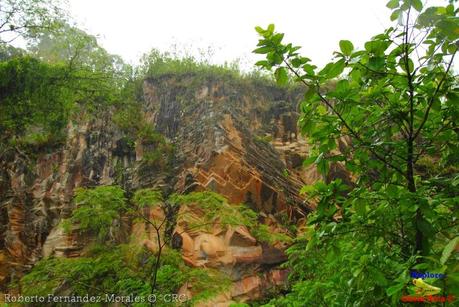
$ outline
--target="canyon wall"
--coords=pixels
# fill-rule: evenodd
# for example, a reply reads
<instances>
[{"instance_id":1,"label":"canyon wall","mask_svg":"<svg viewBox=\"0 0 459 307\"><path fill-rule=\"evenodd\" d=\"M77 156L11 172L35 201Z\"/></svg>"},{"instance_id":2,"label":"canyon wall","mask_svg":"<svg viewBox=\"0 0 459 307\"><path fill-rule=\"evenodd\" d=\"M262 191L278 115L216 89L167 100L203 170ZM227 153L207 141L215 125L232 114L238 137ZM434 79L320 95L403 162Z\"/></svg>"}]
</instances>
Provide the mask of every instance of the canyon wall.
<instances>
[{"instance_id":1,"label":"canyon wall","mask_svg":"<svg viewBox=\"0 0 459 307\"><path fill-rule=\"evenodd\" d=\"M298 191L302 185L312 183L321 178L314 167L302 168L302 161L308 155L309 145L300 135L297 126L297 105L301 97L301 91L282 89L261 81L222 76L185 74L181 75L167 75L143 81L143 100L139 102L144 121L164 136L173 147L169 168L151 167L143 160L148 148L143 142L128 143L123 132L113 121L116 109L101 110L96 116L89 116L83 111L68 122L66 143L61 146L42 148L31 155L17 148L11 148L0 157L0 292L6 292L8 284L26 273L38 259L52 255L59 257L79 257L90 239L65 233L58 224L71 214L74 188L118 184L131 194L139 188L151 187L160 189L167 195L173 192L184 194L192 192L211 191L221 194L232 204L244 203L260 214L260 219L273 232L288 234L288 223L299 224L314 207L303 200ZM188 265L198 267L212 267L220 269L230 276L233 284L229 290L210 302L211 306L235 300L244 301L260 298L266 289L286 282L287 272L277 267L287 259L284 252L286 245L278 242L269 245L257 241L246 227L221 228L214 224L208 232L187 232L185 222L177 221L174 233L180 233L180 247L184 260ZM126 220L124 237L139 230L139 225ZM138 243L154 249L154 243L147 241ZM192 296L187 284L179 290Z\"/></svg>"}]
</instances>

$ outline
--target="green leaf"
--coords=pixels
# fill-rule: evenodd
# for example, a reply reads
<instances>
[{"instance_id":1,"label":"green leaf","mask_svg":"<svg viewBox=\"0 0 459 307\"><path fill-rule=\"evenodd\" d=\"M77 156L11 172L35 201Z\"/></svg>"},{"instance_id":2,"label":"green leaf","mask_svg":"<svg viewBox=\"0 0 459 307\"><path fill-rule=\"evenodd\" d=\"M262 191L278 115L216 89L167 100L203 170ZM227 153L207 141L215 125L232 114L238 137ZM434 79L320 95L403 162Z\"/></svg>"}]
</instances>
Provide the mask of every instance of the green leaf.
<instances>
[{"instance_id":1,"label":"green leaf","mask_svg":"<svg viewBox=\"0 0 459 307\"><path fill-rule=\"evenodd\" d=\"M428 238L432 237L435 233L435 230L430 222L425 219L421 219L418 223L418 226L419 228L426 237Z\"/></svg>"},{"instance_id":2,"label":"green leaf","mask_svg":"<svg viewBox=\"0 0 459 307\"><path fill-rule=\"evenodd\" d=\"M321 75L327 78L327 79L331 79L336 77L342 73L345 67L345 61L342 59L337 62L333 63L328 63L319 73L319 75Z\"/></svg>"},{"instance_id":3,"label":"green leaf","mask_svg":"<svg viewBox=\"0 0 459 307\"><path fill-rule=\"evenodd\" d=\"M445 247L442 253L442 255L440 259L441 264L445 264L448 259L451 255L456 246L459 242L459 236L457 236L448 242L448 243Z\"/></svg>"},{"instance_id":4,"label":"green leaf","mask_svg":"<svg viewBox=\"0 0 459 307\"><path fill-rule=\"evenodd\" d=\"M421 0L412 0L412 5L418 12L422 11L423 5Z\"/></svg>"},{"instance_id":5,"label":"green leaf","mask_svg":"<svg viewBox=\"0 0 459 307\"><path fill-rule=\"evenodd\" d=\"M317 68L316 66L308 64L306 64L302 66L303 70L308 74L306 75L313 76L315 75L314 69Z\"/></svg>"},{"instance_id":6,"label":"green leaf","mask_svg":"<svg viewBox=\"0 0 459 307\"><path fill-rule=\"evenodd\" d=\"M269 52L267 55L267 59L269 60L271 65L278 65L282 63L283 61L283 57L277 53L275 52Z\"/></svg>"},{"instance_id":7,"label":"green leaf","mask_svg":"<svg viewBox=\"0 0 459 307\"><path fill-rule=\"evenodd\" d=\"M296 57L291 60L291 62L292 66L296 68L297 68L311 60L309 58L301 57Z\"/></svg>"},{"instance_id":8,"label":"green leaf","mask_svg":"<svg viewBox=\"0 0 459 307\"><path fill-rule=\"evenodd\" d=\"M317 156L310 156L310 157L304 160L303 162L303 166L307 167L308 166L312 164L317 160Z\"/></svg>"},{"instance_id":9,"label":"green leaf","mask_svg":"<svg viewBox=\"0 0 459 307\"><path fill-rule=\"evenodd\" d=\"M349 89L349 81L345 79L338 81L337 85L336 86L336 91L342 94L346 94Z\"/></svg>"},{"instance_id":10,"label":"green leaf","mask_svg":"<svg viewBox=\"0 0 459 307\"><path fill-rule=\"evenodd\" d=\"M446 35L449 40L455 40L459 38L459 18L449 18L445 20L441 20L437 25L441 32L445 35Z\"/></svg>"},{"instance_id":11,"label":"green leaf","mask_svg":"<svg viewBox=\"0 0 459 307\"><path fill-rule=\"evenodd\" d=\"M316 94L316 92L317 88L313 85L309 85L307 90L304 96L305 100L307 101Z\"/></svg>"},{"instance_id":12,"label":"green leaf","mask_svg":"<svg viewBox=\"0 0 459 307\"><path fill-rule=\"evenodd\" d=\"M269 65L268 61L264 60L262 60L255 63L256 66L260 66L265 67Z\"/></svg>"},{"instance_id":13,"label":"green leaf","mask_svg":"<svg viewBox=\"0 0 459 307\"><path fill-rule=\"evenodd\" d=\"M384 55L384 51L389 47L389 43L387 41L377 40L373 40L365 43L365 49L369 52L373 53L378 56L382 56Z\"/></svg>"},{"instance_id":14,"label":"green leaf","mask_svg":"<svg viewBox=\"0 0 459 307\"><path fill-rule=\"evenodd\" d=\"M301 60L297 58L293 58L291 62L291 63L294 68L298 68L299 67L303 64Z\"/></svg>"},{"instance_id":15,"label":"green leaf","mask_svg":"<svg viewBox=\"0 0 459 307\"><path fill-rule=\"evenodd\" d=\"M324 153L320 153L316 158L317 159L313 162L316 164L320 163L323 159L324 155Z\"/></svg>"},{"instance_id":16,"label":"green leaf","mask_svg":"<svg viewBox=\"0 0 459 307\"><path fill-rule=\"evenodd\" d=\"M364 267L357 267L352 273L354 277L357 277L362 272L363 268Z\"/></svg>"},{"instance_id":17,"label":"green leaf","mask_svg":"<svg viewBox=\"0 0 459 307\"><path fill-rule=\"evenodd\" d=\"M373 57L369 59L368 66L371 70L377 71L381 71L384 67L385 63L385 59L382 57Z\"/></svg>"},{"instance_id":18,"label":"green leaf","mask_svg":"<svg viewBox=\"0 0 459 307\"><path fill-rule=\"evenodd\" d=\"M307 185L303 186L300 190L300 194L308 194L315 191L316 189L314 185Z\"/></svg>"},{"instance_id":19,"label":"green leaf","mask_svg":"<svg viewBox=\"0 0 459 307\"><path fill-rule=\"evenodd\" d=\"M403 71L407 72L406 67L406 63L404 58L400 58L399 65ZM413 72L414 68L414 64L412 60L409 57L408 62L408 68L410 73Z\"/></svg>"},{"instance_id":20,"label":"green leaf","mask_svg":"<svg viewBox=\"0 0 459 307\"><path fill-rule=\"evenodd\" d=\"M258 48L252 51L254 53L261 54L265 54L270 52L274 49L272 47L264 46L259 48Z\"/></svg>"},{"instance_id":21,"label":"green leaf","mask_svg":"<svg viewBox=\"0 0 459 307\"><path fill-rule=\"evenodd\" d=\"M389 9L394 9L398 7L399 7L399 0L393 0L389 1L386 5L386 7L391 8Z\"/></svg>"},{"instance_id":22,"label":"green leaf","mask_svg":"<svg viewBox=\"0 0 459 307\"><path fill-rule=\"evenodd\" d=\"M365 216L367 212L367 208L366 203L364 200L354 199L353 204L354 209L355 209L357 214L363 216Z\"/></svg>"},{"instance_id":23,"label":"green leaf","mask_svg":"<svg viewBox=\"0 0 459 307\"><path fill-rule=\"evenodd\" d=\"M391 287L390 287L386 290L386 294L389 296L392 296L396 294L402 290L404 286L404 284L399 284L395 285Z\"/></svg>"},{"instance_id":24,"label":"green leaf","mask_svg":"<svg viewBox=\"0 0 459 307\"><path fill-rule=\"evenodd\" d=\"M371 267L368 268L372 276L370 277L380 286L385 287L388 283L388 282L383 273L379 270L375 268Z\"/></svg>"},{"instance_id":25,"label":"green leaf","mask_svg":"<svg viewBox=\"0 0 459 307\"><path fill-rule=\"evenodd\" d=\"M390 17L390 20L393 21L398 19L400 15L400 10L397 10L393 11L393 12Z\"/></svg>"},{"instance_id":26,"label":"green leaf","mask_svg":"<svg viewBox=\"0 0 459 307\"><path fill-rule=\"evenodd\" d=\"M329 169L329 161L322 159L321 161L317 163L317 168L320 174L324 175L325 177L328 173Z\"/></svg>"},{"instance_id":27,"label":"green leaf","mask_svg":"<svg viewBox=\"0 0 459 307\"><path fill-rule=\"evenodd\" d=\"M288 82L288 76L287 71L285 67L278 67L275 72L275 76L277 83L278 84L282 86L287 84Z\"/></svg>"},{"instance_id":28,"label":"green leaf","mask_svg":"<svg viewBox=\"0 0 459 307\"><path fill-rule=\"evenodd\" d=\"M340 48L342 53L347 56L351 55L352 52L354 48L353 43L348 40L341 40L339 43Z\"/></svg>"},{"instance_id":29,"label":"green leaf","mask_svg":"<svg viewBox=\"0 0 459 307\"><path fill-rule=\"evenodd\" d=\"M274 35L273 34L272 40L273 44L278 45L282 40L284 36L284 34L282 33L278 33Z\"/></svg>"},{"instance_id":30,"label":"green leaf","mask_svg":"<svg viewBox=\"0 0 459 307\"><path fill-rule=\"evenodd\" d=\"M261 28L262 27L256 26L255 29L257 32L257 33L262 34L266 31Z\"/></svg>"}]
</instances>

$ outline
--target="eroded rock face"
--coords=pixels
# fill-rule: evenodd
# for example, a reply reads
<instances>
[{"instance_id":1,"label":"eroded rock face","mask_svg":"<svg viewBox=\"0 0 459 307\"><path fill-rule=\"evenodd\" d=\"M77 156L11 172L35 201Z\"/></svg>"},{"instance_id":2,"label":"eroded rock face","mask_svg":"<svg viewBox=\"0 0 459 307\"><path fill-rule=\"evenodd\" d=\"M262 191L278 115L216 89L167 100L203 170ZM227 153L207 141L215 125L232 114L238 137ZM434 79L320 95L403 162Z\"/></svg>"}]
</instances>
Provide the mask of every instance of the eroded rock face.
<instances>
[{"instance_id":1,"label":"eroded rock face","mask_svg":"<svg viewBox=\"0 0 459 307\"><path fill-rule=\"evenodd\" d=\"M298 117L296 111L297 95L272 87L242 81L205 79L196 84L195 75L179 77L166 77L160 80L148 80L144 81L145 105L145 112L160 132L175 141L178 161L175 190L181 192L210 190L222 194L234 203L248 202L255 210L273 214L285 211L291 216L303 216L310 208L302 205L303 201L298 195L298 191L304 182L304 178L296 171L286 174L289 169L298 168L301 156L296 157L296 162L292 163L292 156L275 149L270 142L262 139L268 137L274 139L273 143L296 144L300 147L307 144L304 140L299 141L296 124ZM318 176L310 174L310 179L315 180Z\"/></svg>"},{"instance_id":2,"label":"eroded rock face","mask_svg":"<svg viewBox=\"0 0 459 307\"><path fill-rule=\"evenodd\" d=\"M70 235L64 234L58 225L60 221L68 216L72 209L72 200L75 188L83 186L107 185L115 183L117 166L122 166L127 174L133 163L132 155L116 156L117 140L122 136L115 126L110 124L111 112L101 113L99 118L87 120L77 119L69 124L67 128L68 135L66 142L61 148L51 149L47 152L36 152L29 154L13 149L3 153L1 158L0 179L0 218L1 222L0 247L3 253L8 254L10 261L0 263L0 271L9 272L4 281L3 286L9 281L11 276L18 276L44 255L52 255L77 256L87 242L80 242ZM132 185L132 180L118 183L127 186Z\"/></svg>"},{"instance_id":3,"label":"eroded rock face","mask_svg":"<svg viewBox=\"0 0 459 307\"><path fill-rule=\"evenodd\" d=\"M223 273L231 282L230 286L215 297L207 301L200 301L196 306L228 306L235 301L242 302L259 299L274 288L285 286L287 280L288 270L276 268L288 258L285 253L286 243L277 241L267 244L257 240L246 226L238 225L224 225L219 218L208 225L195 223L203 213L197 204L181 204L173 235L181 243L173 247L181 250L182 258L188 266L196 268L214 269ZM133 233L136 239L153 252L158 251L158 242L156 234L147 223L138 223L133 226ZM164 218L164 213L159 205L146 214L158 226ZM192 283L188 282L182 286L178 293L190 298L196 294ZM272 228L271 233L287 233L286 229ZM164 232L161 231L162 242L164 242Z\"/></svg>"},{"instance_id":4,"label":"eroded rock face","mask_svg":"<svg viewBox=\"0 0 459 307\"><path fill-rule=\"evenodd\" d=\"M274 231L284 231L277 217L283 213L292 223L302 218L313 208L297 194L303 184L312 183L321 177L314 168L302 169L301 164L309 149L306 141L297 134L297 94L252 81L191 75L167 76L144 81L143 115L149 124L164 135L175 147L174 164L169 174L151 169L141 169L144 149L140 143L134 147L126 142L121 132L112 121L112 112L108 109L89 119L83 114L69 123L67 140L63 146L39 153L32 157L14 148L0 157L0 292L9 281L29 269L40 257L52 255L77 258L87 244L88 240L65 234L58 225L62 219L68 217L72 209L72 200L75 188L102 185L119 184L129 193L144 187L158 187L179 193L210 190L222 194L232 203L245 203L258 212ZM286 271L275 268L286 259L283 244L266 245L257 241L246 227L222 227L213 224L210 231L191 231L186 224L178 220L173 232L179 242L184 261L192 267L212 267L223 271L230 276L233 283L230 289L214 301L215 305L261 298L267 289L286 282ZM138 242L155 251L156 243L145 224L133 224L131 233L142 239ZM183 285L181 292L192 291L189 285ZM157 218L163 213L157 211L148 213Z\"/></svg>"},{"instance_id":5,"label":"eroded rock face","mask_svg":"<svg viewBox=\"0 0 459 307\"><path fill-rule=\"evenodd\" d=\"M217 306L222 307L228 307L237 302L244 302L256 300L262 298L265 293L278 286L282 286L287 282L288 272L287 270L279 270L275 269L263 274L255 274L247 276L233 283L228 290L204 302L198 302L195 306L204 307L213 307ZM192 297L193 295L192 287L186 282L179 291L179 294L188 297Z\"/></svg>"},{"instance_id":6,"label":"eroded rock face","mask_svg":"<svg viewBox=\"0 0 459 307\"><path fill-rule=\"evenodd\" d=\"M260 265L271 264L279 264L286 260L283 243L277 242L277 247L262 244L254 238L246 226L222 226L217 220L214 224L210 225L210 229L197 229L192 226L186 221L179 218L174 231L174 235L180 237L182 255L185 262L192 267L225 268L225 272L233 278L237 279L241 278L238 268L239 265L250 264L254 265L253 270L255 271ZM184 205L178 214L188 209L189 205ZM277 232L286 231L281 229L272 230ZM200 212L195 211L195 214L200 214ZM187 217L191 214L187 212Z\"/></svg>"}]
</instances>

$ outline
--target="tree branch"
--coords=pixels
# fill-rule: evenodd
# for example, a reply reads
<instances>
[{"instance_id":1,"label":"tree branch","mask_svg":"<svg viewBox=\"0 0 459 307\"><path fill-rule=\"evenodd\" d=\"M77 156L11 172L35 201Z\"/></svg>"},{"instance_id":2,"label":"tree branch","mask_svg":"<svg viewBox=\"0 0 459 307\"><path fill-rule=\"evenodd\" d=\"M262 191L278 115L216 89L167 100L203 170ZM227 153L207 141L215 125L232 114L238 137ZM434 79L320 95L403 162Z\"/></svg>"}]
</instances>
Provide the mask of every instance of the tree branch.
<instances>
[{"instance_id":1,"label":"tree branch","mask_svg":"<svg viewBox=\"0 0 459 307\"><path fill-rule=\"evenodd\" d=\"M435 98L449 73L451 67L457 52L457 47L456 49L452 55L452 56L445 72L445 73L440 81L437 86L429 101L427 109L425 113L422 121L420 125L416 131L413 136L413 139L416 139L419 134L423 128L428 119L429 113L435 100Z\"/></svg>"},{"instance_id":2,"label":"tree branch","mask_svg":"<svg viewBox=\"0 0 459 307\"><path fill-rule=\"evenodd\" d=\"M347 122L342 116L324 96L318 91L317 92L320 99L340 120L343 124L349 131L354 138L355 138L363 145L369 146L368 148L374 156L385 164L393 169L400 174L405 177L406 175L400 168L394 165L388 161L371 147L370 148L371 144L369 144L363 140L361 138L350 126ZM309 86L301 77L291 66L284 58L284 62L290 71L292 71L302 83L308 87Z\"/></svg>"}]
</instances>

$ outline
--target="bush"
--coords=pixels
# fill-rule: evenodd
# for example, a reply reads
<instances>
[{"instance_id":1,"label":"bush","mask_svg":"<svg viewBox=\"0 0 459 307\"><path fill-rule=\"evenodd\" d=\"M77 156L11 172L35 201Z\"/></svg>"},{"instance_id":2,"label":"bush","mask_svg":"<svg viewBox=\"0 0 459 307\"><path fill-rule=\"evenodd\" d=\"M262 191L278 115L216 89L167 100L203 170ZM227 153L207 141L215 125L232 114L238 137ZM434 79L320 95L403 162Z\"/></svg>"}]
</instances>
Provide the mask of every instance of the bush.
<instances>
[{"instance_id":1,"label":"bush","mask_svg":"<svg viewBox=\"0 0 459 307\"><path fill-rule=\"evenodd\" d=\"M184 195L172 195L169 201L180 205L187 204L195 207L188 208L182 212L182 218L189 222L189 227L198 230L209 231L214 223L224 226L246 226L255 238L261 242L272 243L279 241L287 242L292 239L285 234L272 232L269 227L258 222L258 217L257 213L243 204L229 204L227 199L221 195L213 192L206 191L204 192L194 192Z\"/></svg>"},{"instance_id":2,"label":"bush","mask_svg":"<svg viewBox=\"0 0 459 307\"><path fill-rule=\"evenodd\" d=\"M140 68L141 74L147 77L158 77L163 75L172 74L199 73L200 75L217 74L221 75L240 76L239 68L235 65L211 65L208 60L198 59L189 55L185 55L184 57L180 57L167 52L162 53L154 49L142 57L142 65Z\"/></svg>"},{"instance_id":3,"label":"bush","mask_svg":"<svg viewBox=\"0 0 459 307\"><path fill-rule=\"evenodd\" d=\"M136 191L133 196L132 200L137 206L141 208L146 207L152 207L157 205L161 203L163 200L161 193L161 191L153 189L147 188L145 189L141 189Z\"/></svg>"},{"instance_id":4,"label":"bush","mask_svg":"<svg viewBox=\"0 0 459 307\"><path fill-rule=\"evenodd\" d=\"M118 296L137 296L142 297L146 300L151 293L151 274L156 258L144 249L138 246L126 245L111 247L100 245L94 245L84 257L74 258L56 258L52 257L40 260L31 271L20 280L22 294L28 296L42 296L47 297L48 294L72 296L100 296L105 300L106 294ZM190 268L184 264L178 251L166 249L161 259L161 265L158 271L158 283L154 293L159 297L159 295L177 293L178 289L187 281L193 284L193 290L198 294L191 300L192 304L197 301L207 299L226 289L230 283L229 279L215 270ZM155 306L170 306L170 303L164 303L159 300ZM133 306L149 306L149 303L138 303Z\"/></svg>"},{"instance_id":5,"label":"bush","mask_svg":"<svg viewBox=\"0 0 459 307\"><path fill-rule=\"evenodd\" d=\"M175 194L170 197L170 202L182 205L190 205L191 207L184 211L182 218L186 220L193 229L209 230L213 223L218 223L223 226L240 225L244 225L250 227L255 225L257 216L255 212L243 205L229 204L226 198L219 194L212 192L204 191L206 192L194 192L184 195L179 195ZM199 211L199 215L195 213Z\"/></svg>"},{"instance_id":6,"label":"bush","mask_svg":"<svg viewBox=\"0 0 459 307\"><path fill-rule=\"evenodd\" d=\"M124 246L109 248L105 246L96 245L92 247L86 256L77 258L54 258L54 257L43 259L36 264L31 272L23 277L20 282L22 289L24 295L31 295L46 296L50 294L58 295L64 293L81 296L87 295L100 295L105 298L105 294L130 295L148 295L150 289L147 281L145 272L141 270L139 261L133 265L132 263L126 262Z\"/></svg>"},{"instance_id":7,"label":"bush","mask_svg":"<svg viewBox=\"0 0 459 307\"><path fill-rule=\"evenodd\" d=\"M120 218L121 214L127 209L126 204L126 199L124 196L124 191L118 186L100 186L93 188L79 188L75 190L75 196L74 201L76 205L76 208L73 212L68 222L72 224L78 224L80 231L94 234L98 234L99 240L104 240L107 236L110 228L114 220ZM65 228L70 229L66 225Z\"/></svg>"},{"instance_id":8,"label":"bush","mask_svg":"<svg viewBox=\"0 0 459 307\"><path fill-rule=\"evenodd\" d=\"M165 137L154 129L150 123L146 122L141 112L139 104L129 104L126 106L120 106L123 108L115 113L113 117L114 122L126 136L129 143L140 142L144 147L144 154L142 160L142 166L147 167L147 171L152 168L163 170L167 169L171 161L173 150L173 146L166 141Z\"/></svg>"},{"instance_id":9,"label":"bush","mask_svg":"<svg viewBox=\"0 0 459 307\"><path fill-rule=\"evenodd\" d=\"M18 137L23 136L27 129L33 126L43 129L43 134L59 132L64 128L67 123L68 116L72 106L71 96L68 91L68 81L56 82L57 79L64 79L65 67L58 65L52 65L43 63L36 59L26 56L21 56L0 62L0 100L1 104L0 121L0 126L1 140L5 138Z\"/></svg>"}]
</instances>

